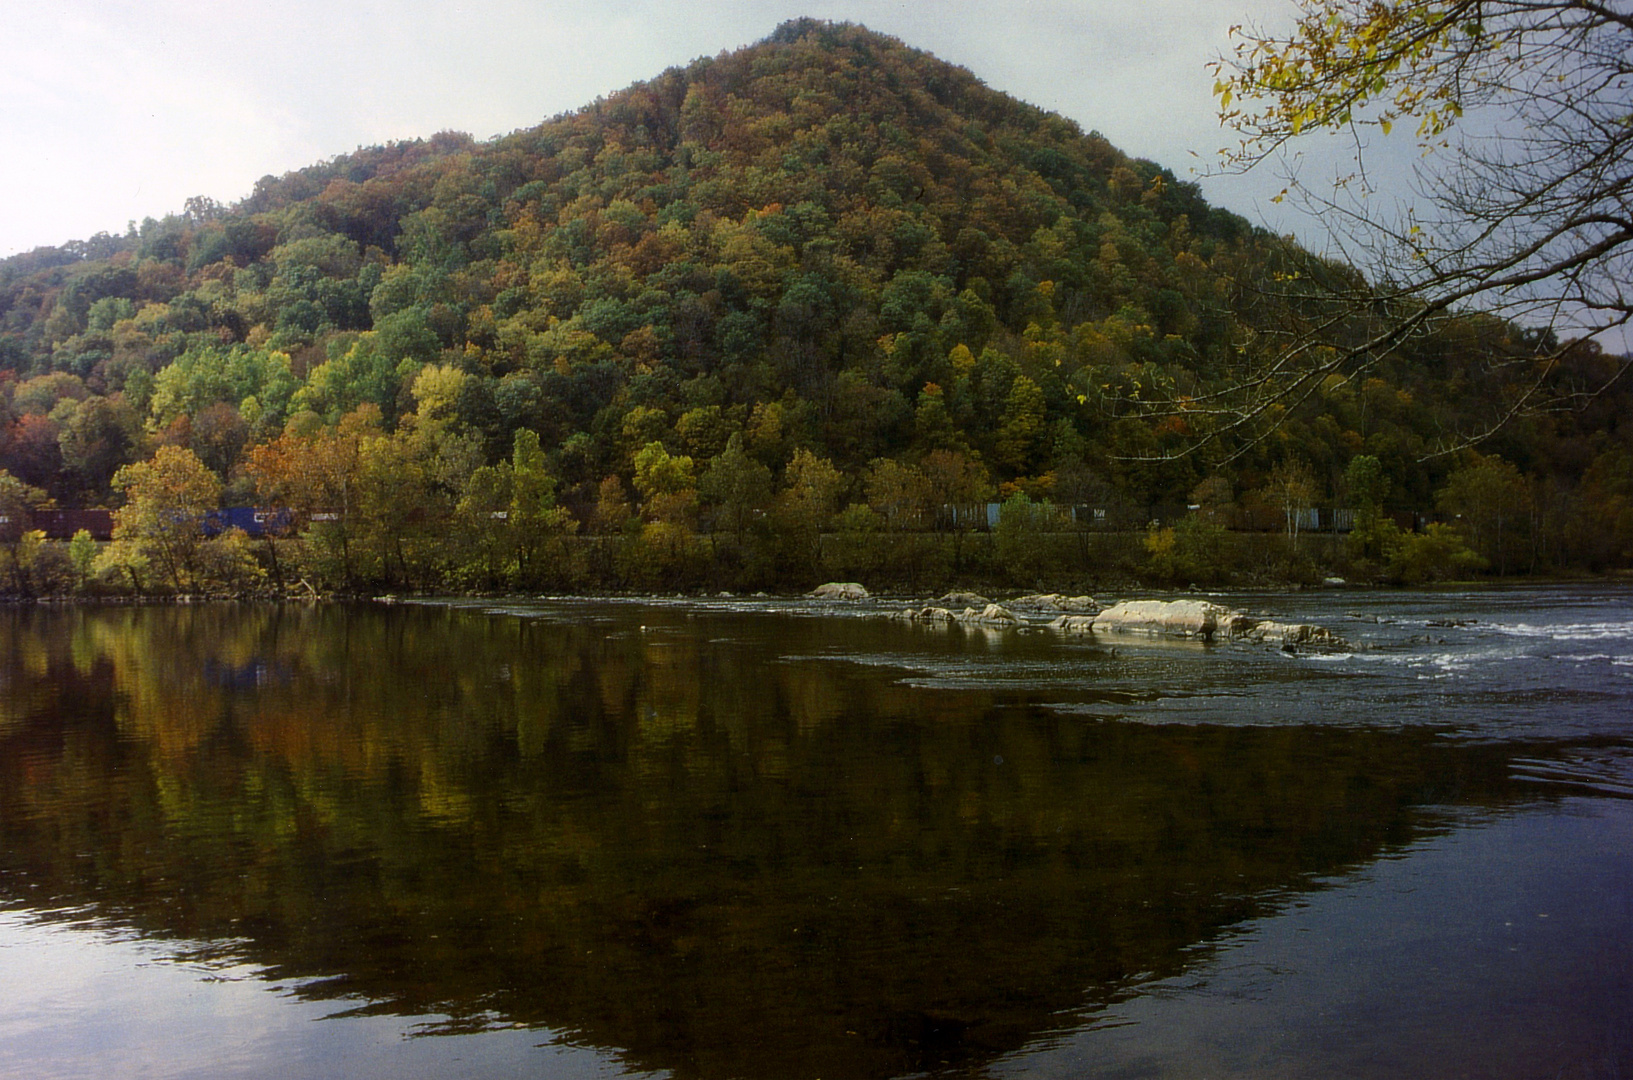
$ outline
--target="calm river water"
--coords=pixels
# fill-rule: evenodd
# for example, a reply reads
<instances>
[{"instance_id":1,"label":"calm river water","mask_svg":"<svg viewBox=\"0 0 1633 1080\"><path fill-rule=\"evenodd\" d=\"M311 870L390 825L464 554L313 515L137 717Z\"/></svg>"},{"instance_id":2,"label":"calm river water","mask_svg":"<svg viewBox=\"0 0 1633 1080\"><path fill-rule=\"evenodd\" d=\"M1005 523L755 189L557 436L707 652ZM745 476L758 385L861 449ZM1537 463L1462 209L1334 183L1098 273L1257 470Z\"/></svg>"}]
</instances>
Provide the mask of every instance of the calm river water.
<instances>
[{"instance_id":1,"label":"calm river water","mask_svg":"<svg viewBox=\"0 0 1633 1080\"><path fill-rule=\"evenodd\" d=\"M0 1075L8 1077L650 1077L857 1080L922 1075L1002 1077L1625 1077L1633 1074L1633 591L1566 589L1230 597L1233 607L1329 626L1356 643L1352 653L1295 657L1268 649L1062 638L1036 624L1020 632L922 628L878 618L879 608L768 600L8 609L0 611Z\"/></svg>"}]
</instances>

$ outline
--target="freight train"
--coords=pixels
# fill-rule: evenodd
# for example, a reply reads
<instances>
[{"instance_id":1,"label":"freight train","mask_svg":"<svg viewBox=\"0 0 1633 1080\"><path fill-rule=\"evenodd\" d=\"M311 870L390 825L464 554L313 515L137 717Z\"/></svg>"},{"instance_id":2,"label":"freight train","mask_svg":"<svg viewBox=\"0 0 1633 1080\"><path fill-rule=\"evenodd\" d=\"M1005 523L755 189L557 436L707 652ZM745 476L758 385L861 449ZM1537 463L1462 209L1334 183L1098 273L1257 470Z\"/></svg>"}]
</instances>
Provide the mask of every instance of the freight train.
<instances>
[{"instance_id":1,"label":"freight train","mask_svg":"<svg viewBox=\"0 0 1633 1080\"><path fill-rule=\"evenodd\" d=\"M43 509L31 511L23 527L43 531L48 539L69 540L80 530L86 530L94 540L105 541L112 539L113 511L104 509ZM204 516L203 530L206 535L215 535L235 527L255 538L279 535L288 531L293 522L293 514L287 509L233 507L215 511ZM0 521L1 526L10 522Z\"/></svg>"}]
</instances>

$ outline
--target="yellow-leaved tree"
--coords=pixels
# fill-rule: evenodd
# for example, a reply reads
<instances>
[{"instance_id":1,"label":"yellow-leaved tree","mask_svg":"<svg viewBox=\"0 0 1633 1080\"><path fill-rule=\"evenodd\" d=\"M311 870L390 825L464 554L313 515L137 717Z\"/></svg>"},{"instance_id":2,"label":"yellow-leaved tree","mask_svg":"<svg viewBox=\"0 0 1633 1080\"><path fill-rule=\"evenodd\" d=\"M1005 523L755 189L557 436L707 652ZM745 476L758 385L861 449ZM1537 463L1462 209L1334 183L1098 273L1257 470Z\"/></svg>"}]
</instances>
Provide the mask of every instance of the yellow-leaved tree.
<instances>
[{"instance_id":1,"label":"yellow-leaved tree","mask_svg":"<svg viewBox=\"0 0 1633 1080\"><path fill-rule=\"evenodd\" d=\"M199 581L201 547L205 540L205 516L220 507L221 481L187 448L168 445L159 447L152 460L125 465L114 474L111 485L125 494L126 504L114 513L113 543L104 555L105 565L123 570L138 593L144 590L143 572L150 567L164 583L179 592L194 586Z\"/></svg>"},{"instance_id":2,"label":"yellow-leaved tree","mask_svg":"<svg viewBox=\"0 0 1633 1080\"><path fill-rule=\"evenodd\" d=\"M1625 0L1291 0L1296 19L1283 27L1236 27L1234 51L1214 66L1221 121L1238 139L1220 152L1226 172L1285 164L1288 197L1318 217L1331 236L1333 253L1360 273L1319 257L1272 275L1264 290L1287 313L1282 323L1242 350L1240 369L1190 400L1143 403L1148 411L1184 409L1210 435L1261 436L1331 376L1350 379L1367 372L1452 317L1497 316L1485 365L1507 385L1485 414L1446 434L1438 452L1465 446L1524 412L1584 404L1627 371L1628 358L1607 355L1623 346L1633 310L1633 10ZM1355 168L1324 183L1301 184L1292 151L1318 133L1341 135L1354 152ZM1416 139L1421 152L1414 181L1375 166L1381 140Z\"/></svg>"}]
</instances>

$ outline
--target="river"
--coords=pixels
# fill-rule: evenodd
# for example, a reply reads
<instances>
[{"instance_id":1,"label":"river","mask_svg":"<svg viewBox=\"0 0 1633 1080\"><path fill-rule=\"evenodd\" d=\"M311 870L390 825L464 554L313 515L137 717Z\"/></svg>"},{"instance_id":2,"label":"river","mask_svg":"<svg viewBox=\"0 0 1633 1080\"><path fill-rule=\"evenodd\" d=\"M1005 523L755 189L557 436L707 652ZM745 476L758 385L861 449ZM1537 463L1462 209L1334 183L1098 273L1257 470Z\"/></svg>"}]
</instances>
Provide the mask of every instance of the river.
<instances>
[{"instance_id":1,"label":"river","mask_svg":"<svg viewBox=\"0 0 1633 1080\"><path fill-rule=\"evenodd\" d=\"M1618 1077L1633 1073L1633 589L1583 587L1229 596L1231 607L1332 628L1354 648L1299 656L1264 647L1058 636L1037 620L1022 629L928 628L882 618L891 606L763 599L454 601L393 604L10 607L0 612L0 1075L11 1077L624 1077L868 1080L895 1077Z\"/></svg>"}]
</instances>

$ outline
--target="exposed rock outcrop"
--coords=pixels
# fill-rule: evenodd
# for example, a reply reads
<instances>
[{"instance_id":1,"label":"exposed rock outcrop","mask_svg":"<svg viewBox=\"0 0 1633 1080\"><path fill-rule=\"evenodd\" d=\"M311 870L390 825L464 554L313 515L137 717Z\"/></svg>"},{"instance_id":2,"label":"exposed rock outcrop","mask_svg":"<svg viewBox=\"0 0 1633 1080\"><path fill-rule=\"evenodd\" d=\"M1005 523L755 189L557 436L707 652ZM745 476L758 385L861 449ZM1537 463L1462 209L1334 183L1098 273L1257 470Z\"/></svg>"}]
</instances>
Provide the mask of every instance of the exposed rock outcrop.
<instances>
[{"instance_id":1,"label":"exposed rock outcrop","mask_svg":"<svg viewBox=\"0 0 1633 1080\"><path fill-rule=\"evenodd\" d=\"M1050 594L1032 594L1012 599L1006 605L1012 609L1094 614L1100 610L1100 606L1091 596L1068 596L1052 593Z\"/></svg>"},{"instance_id":2,"label":"exposed rock outcrop","mask_svg":"<svg viewBox=\"0 0 1633 1080\"><path fill-rule=\"evenodd\" d=\"M853 582L830 582L819 586L806 595L813 598L822 599L856 601L870 599L870 594L861 584Z\"/></svg>"},{"instance_id":3,"label":"exposed rock outcrop","mask_svg":"<svg viewBox=\"0 0 1633 1080\"><path fill-rule=\"evenodd\" d=\"M921 608L906 608L897 613L894 617L903 621L927 624L936 624L945 625L956 621L958 617L952 612L946 608L937 606L925 606Z\"/></svg>"},{"instance_id":4,"label":"exposed rock outcrop","mask_svg":"<svg viewBox=\"0 0 1633 1080\"><path fill-rule=\"evenodd\" d=\"M980 612L976 612L972 609L967 609L960 621L987 625L1019 625L1020 619L1001 604L989 603Z\"/></svg>"},{"instance_id":5,"label":"exposed rock outcrop","mask_svg":"<svg viewBox=\"0 0 1633 1080\"><path fill-rule=\"evenodd\" d=\"M1144 600L1121 602L1098 613L1093 620L1092 629L1095 633L1128 633L1212 640L1221 621L1235 614L1222 606L1203 601L1189 600L1166 601Z\"/></svg>"},{"instance_id":6,"label":"exposed rock outcrop","mask_svg":"<svg viewBox=\"0 0 1633 1080\"><path fill-rule=\"evenodd\" d=\"M989 626L1017 626L1022 621L1003 606L995 603L989 603L979 610L969 606L957 614L941 606L926 606L919 608L906 608L896 613L895 618L905 621L923 624L949 624L955 622L967 624Z\"/></svg>"},{"instance_id":7,"label":"exposed rock outcrop","mask_svg":"<svg viewBox=\"0 0 1633 1080\"><path fill-rule=\"evenodd\" d=\"M1326 628L1307 624L1284 623L1252 617L1209 602L1189 600L1167 601L1123 601L1093 616L1065 614L1048 624L1051 629L1068 634L1141 634L1149 636L1273 645L1289 651L1309 650L1328 651L1351 648L1349 643Z\"/></svg>"},{"instance_id":8,"label":"exposed rock outcrop","mask_svg":"<svg viewBox=\"0 0 1633 1080\"><path fill-rule=\"evenodd\" d=\"M1267 620L1258 620L1244 615L1234 615L1226 630L1226 636L1233 641L1244 641L1256 644L1272 644L1290 650L1305 648L1317 650L1332 650L1350 648L1349 643L1326 628L1307 624L1290 624Z\"/></svg>"},{"instance_id":9,"label":"exposed rock outcrop","mask_svg":"<svg viewBox=\"0 0 1633 1080\"><path fill-rule=\"evenodd\" d=\"M984 607L991 602L988 598L976 593L964 591L952 591L942 596L935 602L948 608L959 607Z\"/></svg>"}]
</instances>

